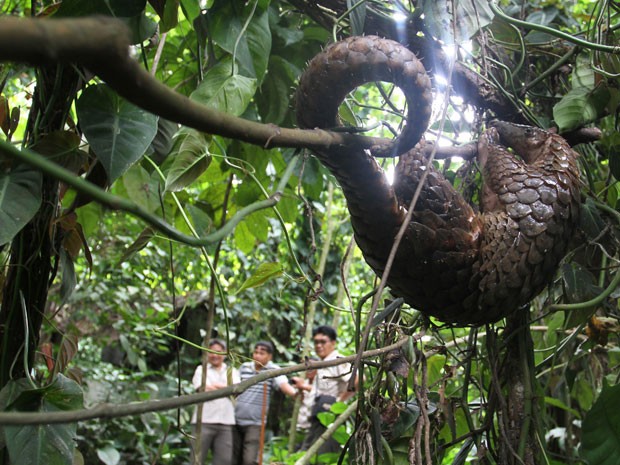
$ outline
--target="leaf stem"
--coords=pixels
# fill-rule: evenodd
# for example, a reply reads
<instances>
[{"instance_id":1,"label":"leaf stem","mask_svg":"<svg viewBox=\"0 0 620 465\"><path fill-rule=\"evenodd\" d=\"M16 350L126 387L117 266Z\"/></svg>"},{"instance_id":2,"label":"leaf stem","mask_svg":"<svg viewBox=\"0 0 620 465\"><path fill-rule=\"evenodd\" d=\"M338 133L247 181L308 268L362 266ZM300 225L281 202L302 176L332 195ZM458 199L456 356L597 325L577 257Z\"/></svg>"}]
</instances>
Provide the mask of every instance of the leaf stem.
<instances>
[{"instance_id":1,"label":"leaf stem","mask_svg":"<svg viewBox=\"0 0 620 465\"><path fill-rule=\"evenodd\" d=\"M191 246L202 246L215 243L230 234L239 223L252 213L275 206L281 197L282 193L276 192L264 200L255 202L241 209L221 228L208 235L195 237L184 234L174 228L157 216L150 213L131 201L104 191L91 183L75 175L68 170L50 161L30 150L26 149L19 150L6 141L0 141L0 153L4 153L10 157L21 161L65 183L79 191L88 195L100 203L114 210L120 210L131 214L143 220L148 224L168 237Z\"/></svg>"},{"instance_id":2,"label":"leaf stem","mask_svg":"<svg viewBox=\"0 0 620 465\"><path fill-rule=\"evenodd\" d=\"M507 15L491 0L489 0L489 5L494 14L503 20L511 24L528 29L540 31L562 39L588 49L615 54L620 54L620 46L610 46L602 44L590 42L576 37L567 33L541 25L520 20Z\"/></svg>"}]
</instances>

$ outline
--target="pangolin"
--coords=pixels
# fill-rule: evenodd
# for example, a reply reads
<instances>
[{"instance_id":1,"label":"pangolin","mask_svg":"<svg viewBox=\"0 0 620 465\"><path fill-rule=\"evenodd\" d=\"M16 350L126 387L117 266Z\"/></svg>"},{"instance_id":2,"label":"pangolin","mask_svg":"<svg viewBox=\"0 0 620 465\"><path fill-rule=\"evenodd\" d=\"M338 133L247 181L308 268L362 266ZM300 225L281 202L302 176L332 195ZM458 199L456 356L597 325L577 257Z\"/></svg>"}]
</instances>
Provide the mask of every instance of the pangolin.
<instances>
[{"instance_id":1,"label":"pangolin","mask_svg":"<svg viewBox=\"0 0 620 465\"><path fill-rule=\"evenodd\" d=\"M496 121L479 137L478 156L484 171L479 213L470 205L442 174L431 166L386 282L393 293L424 314L455 325L479 325L497 321L526 304L548 284L565 254L578 220L580 205L580 186L577 154L561 136L538 128ZM385 81L394 83L403 90L408 104L407 124L400 136L386 146L363 151L337 146L314 153L338 180L346 198L356 241L369 265L379 276L383 273L390 250L427 163L421 138L427 127L431 110L431 83L422 64L410 50L396 42L374 36L350 37L329 46L312 60L301 77L296 97L296 111L299 126L305 129L338 127L338 108L349 91L366 82ZM390 185L374 156L400 155L394 185Z\"/></svg>"}]
</instances>

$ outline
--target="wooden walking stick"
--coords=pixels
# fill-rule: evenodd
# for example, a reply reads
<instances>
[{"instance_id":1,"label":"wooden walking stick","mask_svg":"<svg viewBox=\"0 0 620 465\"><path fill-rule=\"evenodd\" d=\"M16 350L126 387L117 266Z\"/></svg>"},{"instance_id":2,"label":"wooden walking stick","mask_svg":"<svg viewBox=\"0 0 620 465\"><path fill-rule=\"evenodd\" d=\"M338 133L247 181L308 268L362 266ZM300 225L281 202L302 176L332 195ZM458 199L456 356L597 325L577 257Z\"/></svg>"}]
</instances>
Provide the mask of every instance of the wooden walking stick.
<instances>
[{"instance_id":1,"label":"wooden walking stick","mask_svg":"<svg viewBox=\"0 0 620 465\"><path fill-rule=\"evenodd\" d=\"M259 441L259 450L258 465L263 465L263 452L265 436L266 423L267 401L267 382L263 382L263 399L261 417L261 425Z\"/></svg>"}]
</instances>

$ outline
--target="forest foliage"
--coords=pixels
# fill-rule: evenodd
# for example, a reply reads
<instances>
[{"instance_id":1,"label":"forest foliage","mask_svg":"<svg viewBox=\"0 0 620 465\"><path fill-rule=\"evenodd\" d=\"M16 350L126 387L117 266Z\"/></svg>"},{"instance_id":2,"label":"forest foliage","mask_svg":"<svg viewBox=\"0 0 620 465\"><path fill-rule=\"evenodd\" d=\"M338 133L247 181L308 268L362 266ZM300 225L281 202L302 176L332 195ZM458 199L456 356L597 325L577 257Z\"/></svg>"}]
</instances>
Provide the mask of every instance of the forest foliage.
<instances>
[{"instance_id":1,"label":"forest foliage","mask_svg":"<svg viewBox=\"0 0 620 465\"><path fill-rule=\"evenodd\" d=\"M38 21L75 20L98 14L100 26L72 36L102 53L49 62L25 30L10 37L0 32L0 464L188 463L191 407L149 409L148 401L180 398L191 393L190 380L206 338L216 335L229 341L231 364L246 362L256 340L273 341L280 366L298 363L311 352L306 329L325 323L339 327L341 354L350 355L400 342L402 348L364 361L356 414L337 432L351 463L412 464L615 464L620 450L620 410L618 329L620 184L618 5L604 0L469 1L288 0L64 0L60 2L9 0L0 2L1 15ZM558 130L580 153L583 183L581 223L573 246L550 286L517 317L477 328L457 328L429 319L385 292L373 300L379 281L354 246L344 198L332 176L305 148L304 140L278 143L296 126L294 92L307 62L331 41L360 34L380 34L405 43L421 57L433 80L435 107L427 139L441 133L442 146L460 148L477 139L487 121L496 118ZM208 132L170 119L168 102L127 90L134 80L122 63L114 70L115 43L87 44L109 25L103 18L118 18L130 32L129 58L156 80L194 102L237 119L220 118L218 128ZM397 89L378 82L357 88L339 109L343 123L366 135L388 138L403 125L404 103ZM308 458L289 447L294 402L276 397L272 404L266 457L274 463L300 463ZM474 204L479 200L480 176L475 161L462 156L435 160L448 179ZM93 414L88 420L45 423L45 414ZM260 142L240 121L262 123L272 136ZM44 414L28 424L10 413ZM146 406L140 414L122 412L130 402ZM395 160L382 161L386 173L393 173ZM347 407L340 404L326 421L330 422Z\"/></svg>"}]
</instances>

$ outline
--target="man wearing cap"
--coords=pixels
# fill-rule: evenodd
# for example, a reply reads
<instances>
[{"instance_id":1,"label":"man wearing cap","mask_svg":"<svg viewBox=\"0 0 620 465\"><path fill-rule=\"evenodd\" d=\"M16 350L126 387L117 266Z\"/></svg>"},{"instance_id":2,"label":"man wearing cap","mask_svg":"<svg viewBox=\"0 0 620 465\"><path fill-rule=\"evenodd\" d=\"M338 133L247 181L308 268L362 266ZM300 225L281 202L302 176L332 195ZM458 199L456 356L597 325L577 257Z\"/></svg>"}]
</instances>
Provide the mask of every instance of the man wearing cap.
<instances>
[{"instance_id":1,"label":"man wearing cap","mask_svg":"<svg viewBox=\"0 0 620 465\"><path fill-rule=\"evenodd\" d=\"M261 436L264 440L265 424L272 390L277 389L289 396L295 396L298 392L288 381L286 377L282 375L253 385L238 396L235 407L236 431L235 449L238 458L237 465L256 465L260 454ZM272 362L274 348L272 343L268 341L260 341L255 344L252 356L252 361L242 364L239 371L241 381L248 379L266 370L272 370L280 367Z\"/></svg>"}]
</instances>

